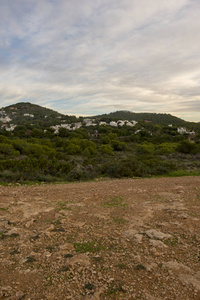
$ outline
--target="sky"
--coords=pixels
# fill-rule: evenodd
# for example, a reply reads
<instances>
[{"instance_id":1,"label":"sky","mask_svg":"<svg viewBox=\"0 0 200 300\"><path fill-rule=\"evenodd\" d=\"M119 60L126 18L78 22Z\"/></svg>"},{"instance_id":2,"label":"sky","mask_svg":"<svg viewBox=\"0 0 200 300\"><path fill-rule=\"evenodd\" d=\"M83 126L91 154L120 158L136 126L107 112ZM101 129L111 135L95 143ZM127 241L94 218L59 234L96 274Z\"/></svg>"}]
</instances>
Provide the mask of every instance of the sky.
<instances>
[{"instance_id":1,"label":"sky","mask_svg":"<svg viewBox=\"0 0 200 300\"><path fill-rule=\"evenodd\" d=\"M187 121L200 121L200 0L194 0L67 0L0 0L0 108L20 102L29 102L53 109L61 113L86 116L123 110L138 112L170 113Z\"/></svg>"}]
</instances>

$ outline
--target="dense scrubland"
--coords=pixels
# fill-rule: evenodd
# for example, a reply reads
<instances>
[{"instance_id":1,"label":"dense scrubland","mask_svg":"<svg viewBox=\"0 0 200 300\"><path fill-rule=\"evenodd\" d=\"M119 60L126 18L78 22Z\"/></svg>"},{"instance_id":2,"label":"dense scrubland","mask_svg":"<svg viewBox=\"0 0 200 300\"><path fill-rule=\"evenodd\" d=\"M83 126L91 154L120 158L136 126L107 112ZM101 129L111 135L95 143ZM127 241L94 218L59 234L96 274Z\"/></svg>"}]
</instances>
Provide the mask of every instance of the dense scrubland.
<instances>
[{"instance_id":1,"label":"dense scrubland","mask_svg":"<svg viewBox=\"0 0 200 300\"><path fill-rule=\"evenodd\" d=\"M5 113L12 119L11 123L16 125L13 131L6 131L1 126L0 135L0 182L15 182L36 181L40 182L88 180L101 177L121 178L126 177L148 177L156 175L191 175L200 174L200 127L198 123L190 123L167 114L139 114L123 111L95 117L96 126L85 126L82 117L66 116L45 108L27 103L20 103L14 106L5 108ZM138 123L132 127L126 125L115 127L104 125L100 125L100 121L130 120L134 118ZM82 123L82 127L71 131L61 126L56 134L52 126L63 122L72 124L78 121ZM195 130L195 134L179 134L176 129L180 126L185 126L189 130ZM26 112L34 114L34 118L25 116Z\"/></svg>"},{"instance_id":2,"label":"dense scrubland","mask_svg":"<svg viewBox=\"0 0 200 300\"><path fill-rule=\"evenodd\" d=\"M188 140L188 136L177 134L175 129L164 126L152 125L143 125L143 129L137 134L135 133L136 128L116 128L101 126L90 129L83 128L70 132L63 127L56 136L50 128L44 133L43 129L39 129L35 128L29 129L24 126L19 126L11 133L0 131L0 181L5 182L42 181L63 181L86 180L104 176L117 178L124 177L143 177L156 175L189 174L200 174L200 161L199 163L200 152L199 135L196 135L192 140ZM96 138L93 133L97 130L99 134Z\"/></svg>"}]
</instances>

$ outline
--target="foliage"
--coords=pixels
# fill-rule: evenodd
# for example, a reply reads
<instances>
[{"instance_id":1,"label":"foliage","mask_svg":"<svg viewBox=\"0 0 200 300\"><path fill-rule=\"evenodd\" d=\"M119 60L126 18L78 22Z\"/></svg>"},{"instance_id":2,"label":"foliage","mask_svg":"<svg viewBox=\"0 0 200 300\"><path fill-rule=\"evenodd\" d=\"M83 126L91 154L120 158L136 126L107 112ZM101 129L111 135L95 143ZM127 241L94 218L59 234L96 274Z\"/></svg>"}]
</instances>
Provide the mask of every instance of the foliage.
<instances>
[{"instance_id":1,"label":"foliage","mask_svg":"<svg viewBox=\"0 0 200 300\"><path fill-rule=\"evenodd\" d=\"M54 128L48 127L63 122L70 123L78 121L76 117L59 114L51 110L27 103L19 103L19 104L5 108L7 114L13 118L12 123L19 125L11 132L0 130L0 182L5 184L9 182L30 182L73 181L90 180L99 177L108 177L115 178L132 177L169 176L175 175L180 176L191 174L195 175L200 173L200 131L196 125L197 131L195 136L182 135L177 132L177 124L185 122L190 129L196 128L193 123L189 124L184 121L166 114L138 114L127 112L120 112L96 118L97 124L99 120L107 121L117 119L137 120L138 122L133 128L125 125L121 127L99 126L84 127L70 131L62 127L56 135ZM28 112L34 114L34 118L23 115ZM166 123L171 123L174 125L169 127Z\"/></svg>"}]
</instances>

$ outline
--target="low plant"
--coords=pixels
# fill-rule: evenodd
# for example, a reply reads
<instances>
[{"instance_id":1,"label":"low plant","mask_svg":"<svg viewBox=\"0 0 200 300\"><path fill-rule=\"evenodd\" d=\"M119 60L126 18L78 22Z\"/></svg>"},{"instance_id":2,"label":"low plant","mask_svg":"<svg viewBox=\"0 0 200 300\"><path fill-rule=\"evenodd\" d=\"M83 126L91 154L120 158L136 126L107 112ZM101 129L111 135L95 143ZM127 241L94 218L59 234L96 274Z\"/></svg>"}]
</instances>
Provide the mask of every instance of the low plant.
<instances>
[{"instance_id":1,"label":"low plant","mask_svg":"<svg viewBox=\"0 0 200 300\"><path fill-rule=\"evenodd\" d=\"M110 197L108 201L104 203L104 206L107 207L113 207L120 206L124 207L127 205L124 203L124 199L122 197L118 196L112 196L114 197Z\"/></svg>"}]
</instances>

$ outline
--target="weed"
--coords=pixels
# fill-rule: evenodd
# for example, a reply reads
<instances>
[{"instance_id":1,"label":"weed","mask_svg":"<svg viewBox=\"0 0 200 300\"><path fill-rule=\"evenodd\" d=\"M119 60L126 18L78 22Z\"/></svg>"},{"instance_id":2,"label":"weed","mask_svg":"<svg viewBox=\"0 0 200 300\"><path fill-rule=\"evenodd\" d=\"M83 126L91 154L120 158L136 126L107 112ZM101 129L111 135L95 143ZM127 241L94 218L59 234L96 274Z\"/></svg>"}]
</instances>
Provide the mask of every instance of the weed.
<instances>
[{"instance_id":1,"label":"weed","mask_svg":"<svg viewBox=\"0 0 200 300\"><path fill-rule=\"evenodd\" d=\"M9 208L4 208L0 207L0 210L5 211L9 210L7 209Z\"/></svg>"},{"instance_id":2,"label":"weed","mask_svg":"<svg viewBox=\"0 0 200 300\"><path fill-rule=\"evenodd\" d=\"M15 238L19 236L19 234L17 233L12 233L10 236L10 237Z\"/></svg>"},{"instance_id":3,"label":"weed","mask_svg":"<svg viewBox=\"0 0 200 300\"><path fill-rule=\"evenodd\" d=\"M137 270L145 270L147 268L143 265L141 264L137 264L139 265L136 265L134 269Z\"/></svg>"},{"instance_id":4,"label":"weed","mask_svg":"<svg viewBox=\"0 0 200 300\"><path fill-rule=\"evenodd\" d=\"M95 262L102 262L103 260L103 258L99 256L96 256L92 258Z\"/></svg>"},{"instance_id":5,"label":"weed","mask_svg":"<svg viewBox=\"0 0 200 300\"><path fill-rule=\"evenodd\" d=\"M123 292L124 294L125 290L123 288L123 284L120 282L114 282L108 287L107 294L107 295L111 295L116 296L117 291L118 292Z\"/></svg>"},{"instance_id":6,"label":"weed","mask_svg":"<svg viewBox=\"0 0 200 300\"><path fill-rule=\"evenodd\" d=\"M71 210L71 207L68 207L65 205L69 203L69 201L62 202L60 201L58 202L57 203L57 207L58 205L57 211L64 210Z\"/></svg>"},{"instance_id":7,"label":"weed","mask_svg":"<svg viewBox=\"0 0 200 300\"><path fill-rule=\"evenodd\" d=\"M64 266L58 271L62 272L66 272L70 270L71 269L67 266Z\"/></svg>"},{"instance_id":8,"label":"weed","mask_svg":"<svg viewBox=\"0 0 200 300\"><path fill-rule=\"evenodd\" d=\"M174 246L178 244L178 238L177 237L173 237L173 239L171 240L164 240L164 244L168 245L169 246Z\"/></svg>"},{"instance_id":9,"label":"weed","mask_svg":"<svg viewBox=\"0 0 200 300\"><path fill-rule=\"evenodd\" d=\"M32 256L30 256L26 258L26 263L31 263L36 261L36 259Z\"/></svg>"},{"instance_id":10,"label":"weed","mask_svg":"<svg viewBox=\"0 0 200 300\"><path fill-rule=\"evenodd\" d=\"M92 290L93 290L95 286L93 284L89 283L85 284L85 289Z\"/></svg>"},{"instance_id":11,"label":"weed","mask_svg":"<svg viewBox=\"0 0 200 300\"><path fill-rule=\"evenodd\" d=\"M20 252L16 249L11 252L10 251L10 255L20 254Z\"/></svg>"},{"instance_id":12,"label":"weed","mask_svg":"<svg viewBox=\"0 0 200 300\"><path fill-rule=\"evenodd\" d=\"M48 276L45 278L47 282L46 285L48 286L53 284L53 280L54 280L53 276Z\"/></svg>"},{"instance_id":13,"label":"weed","mask_svg":"<svg viewBox=\"0 0 200 300\"><path fill-rule=\"evenodd\" d=\"M10 238L8 237L13 238L15 238L19 236L19 234L15 233L10 234L12 235L7 235L3 233L0 233L0 239L2 239L2 240L6 238Z\"/></svg>"},{"instance_id":14,"label":"weed","mask_svg":"<svg viewBox=\"0 0 200 300\"><path fill-rule=\"evenodd\" d=\"M53 229L53 232L65 232L65 230L61 227Z\"/></svg>"},{"instance_id":15,"label":"weed","mask_svg":"<svg viewBox=\"0 0 200 300\"><path fill-rule=\"evenodd\" d=\"M114 197L110 197L109 201L105 202L104 205L106 207L114 207L119 206L124 207L127 205L124 203L124 199L122 197L118 196L112 196Z\"/></svg>"},{"instance_id":16,"label":"weed","mask_svg":"<svg viewBox=\"0 0 200 300\"><path fill-rule=\"evenodd\" d=\"M39 235L35 235L35 236L30 237L30 241L32 242L37 240L38 238L39 240Z\"/></svg>"},{"instance_id":17,"label":"weed","mask_svg":"<svg viewBox=\"0 0 200 300\"><path fill-rule=\"evenodd\" d=\"M124 263L120 263L116 266L120 269L127 269L127 265Z\"/></svg>"},{"instance_id":18,"label":"weed","mask_svg":"<svg viewBox=\"0 0 200 300\"><path fill-rule=\"evenodd\" d=\"M98 252L103 249L105 249L102 246L97 244L93 242L84 242L82 243L74 243L74 247L76 252L84 253L89 252L93 253Z\"/></svg>"},{"instance_id":19,"label":"weed","mask_svg":"<svg viewBox=\"0 0 200 300\"><path fill-rule=\"evenodd\" d=\"M56 226L61 225L61 221L58 219L52 222L50 222Z\"/></svg>"},{"instance_id":20,"label":"weed","mask_svg":"<svg viewBox=\"0 0 200 300\"><path fill-rule=\"evenodd\" d=\"M65 254L64 257L65 258L72 258L73 256L73 254L67 253L69 254Z\"/></svg>"},{"instance_id":21,"label":"weed","mask_svg":"<svg viewBox=\"0 0 200 300\"><path fill-rule=\"evenodd\" d=\"M69 235L67 236L67 240L70 244L70 242L74 242L75 239L77 235Z\"/></svg>"},{"instance_id":22,"label":"weed","mask_svg":"<svg viewBox=\"0 0 200 300\"><path fill-rule=\"evenodd\" d=\"M51 254L53 252L54 248L54 247L50 245L46 247L46 251L47 249Z\"/></svg>"},{"instance_id":23,"label":"weed","mask_svg":"<svg viewBox=\"0 0 200 300\"><path fill-rule=\"evenodd\" d=\"M126 220L122 218L113 218L113 221L117 224L121 225L126 223Z\"/></svg>"}]
</instances>

